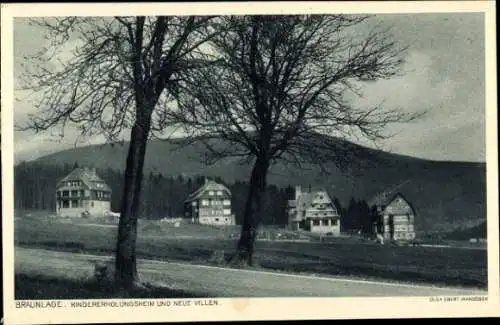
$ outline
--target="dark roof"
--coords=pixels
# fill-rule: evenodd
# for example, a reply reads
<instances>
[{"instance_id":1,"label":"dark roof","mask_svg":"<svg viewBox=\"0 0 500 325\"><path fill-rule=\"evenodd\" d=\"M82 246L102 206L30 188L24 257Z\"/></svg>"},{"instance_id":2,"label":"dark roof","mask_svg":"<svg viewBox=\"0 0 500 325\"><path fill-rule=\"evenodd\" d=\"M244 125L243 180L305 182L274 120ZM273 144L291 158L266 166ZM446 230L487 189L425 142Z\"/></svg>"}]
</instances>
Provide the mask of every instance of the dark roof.
<instances>
[{"instance_id":1,"label":"dark roof","mask_svg":"<svg viewBox=\"0 0 500 325\"><path fill-rule=\"evenodd\" d=\"M367 202L370 207L375 206L386 206L398 195L402 196L404 199L404 197L399 190L403 185L407 184L410 180L405 180L407 181L402 182L395 186L379 193L372 198ZM407 202L406 198L405 199Z\"/></svg>"},{"instance_id":2,"label":"dark roof","mask_svg":"<svg viewBox=\"0 0 500 325\"><path fill-rule=\"evenodd\" d=\"M295 204L296 207L300 208L305 207L309 208L311 206L315 196L320 192L324 192L332 202L333 205L333 202L329 194L324 188L319 188L319 187L314 190L301 192L297 199L296 200L292 200ZM289 200L289 206L292 207L290 202Z\"/></svg>"},{"instance_id":3,"label":"dark roof","mask_svg":"<svg viewBox=\"0 0 500 325\"><path fill-rule=\"evenodd\" d=\"M380 207L384 210L391 203L397 198L395 197L400 197L404 200L405 200L415 215L415 209L411 203L406 198L401 192L395 192L391 193L385 192L380 194L367 203L371 207L376 206Z\"/></svg>"},{"instance_id":4,"label":"dark roof","mask_svg":"<svg viewBox=\"0 0 500 325\"><path fill-rule=\"evenodd\" d=\"M226 193L227 195L231 196L231 193L229 189L225 186L214 181L210 180L206 180L204 185L200 187L200 188L189 195L185 202L188 202L199 198L207 191L222 191Z\"/></svg>"},{"instance_id":5,"label":"dark roof","mask_svg":"<svg viewBox=\"0 0 500 325\"><path fill-rule=\"evenodd\" d=\"M299 207L307 207L311 206L315 192L301 192L296 201L296 206Z\"/></svg>"},{"instance_id":6,"label":"dark roof","mask_svg":"<svg viewBox=\"0 0 500 325\"><path fill-rule=\"evenodd\" d=\"M90 188L88 189L97 189L111 191L110 187L99 177L94 169L84 168L76 168L57 183L57 188L64 187L64 182L75 180L80 180ZM103 188L96 186L99 184L103 184Z\"/></svg>"}]
</instances>

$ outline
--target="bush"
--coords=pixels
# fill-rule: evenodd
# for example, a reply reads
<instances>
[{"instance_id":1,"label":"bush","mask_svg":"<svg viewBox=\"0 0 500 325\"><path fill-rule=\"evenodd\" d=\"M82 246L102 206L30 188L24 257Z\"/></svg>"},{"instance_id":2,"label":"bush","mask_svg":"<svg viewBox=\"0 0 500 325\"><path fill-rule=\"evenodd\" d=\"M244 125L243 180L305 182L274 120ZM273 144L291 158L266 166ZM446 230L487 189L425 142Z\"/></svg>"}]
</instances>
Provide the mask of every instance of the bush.
<instances>
[{"instance_id":1,"label":"bush","mask_svg":"<svg viewBox=\"0 0 500 325\"><path fill-rule=\"evenodd\" d=\"M94 268L94 279L99 283L109 285L113 283L114 281L115 269L115 265L113 261L99 261L95 263Z\"/></svg>"},{"instance_id":2,"label":"bush","mask_svg":"<svg viewBox=\"0 0 500 325\"><path fill-rule=\"evenodd\" d=\"M216 250L214 251L213 251L209 259L209 262L217 265L221 265L226 264L226 259L224 250Z\"/></svg>"}]
</instances>

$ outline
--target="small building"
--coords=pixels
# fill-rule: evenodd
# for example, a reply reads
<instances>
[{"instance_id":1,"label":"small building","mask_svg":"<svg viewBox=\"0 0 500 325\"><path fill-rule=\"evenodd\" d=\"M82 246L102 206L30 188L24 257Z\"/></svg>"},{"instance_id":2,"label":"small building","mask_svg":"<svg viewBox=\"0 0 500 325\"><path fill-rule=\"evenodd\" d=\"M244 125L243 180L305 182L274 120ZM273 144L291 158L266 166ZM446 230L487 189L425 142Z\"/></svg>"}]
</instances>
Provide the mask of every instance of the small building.
<instances>
[{"instance_id":1,"label":"small building","mask_svg":"<svg viewBox=\"0 0 500 325\"><path fill-rule=\"evenodd\" d=\"M59 181L56 186L56 212L58 216L73 217L81 217L90 216L97 217L106 216L111 210L111 189L97 174L95 169L81 168L76 168L69 174Z\"/></svg>"},{"instance_id":2,"label":"small building","mask_svg":"<svg viewBox=\"0 0 500 325\"><path fill-rule=\"evenodd\" d=\"M369 201L372 217L374 221L374 228L375 234L382 237L386 241L406 241L415 239L415 231L414 227L415 215L415 211L410 203L400 192L392 193L384 192Z\"/></svg>"},{"instance_id":3,"label":"small building","mask_svg":"<svg viewBox=\"0 0 500 325\"><path fill-rule=\"evenodd\" d=\"M206 179L204 185L194 192L190 194L184 202L184 211L185 217L191 219L192 224L193 223L215 225L235 225L235 217L232 212L231 201L231 192L226 186Z\"/></svg>"},{"instance_id":4,"label":"small building","mask_svg":"<svg viewBox=\"0 0 500 325\"><path fill-rule=\"evenodd\" d=\"M303 192L300 186L295 186L295 200L288 200L288 208L289 226L294 230L304 230L316 233L329 234L336 236L340 235L340 216L332 200L326 191L322 189L313 191L311 189L307 192Z\"/></svg>"}]
</instances>

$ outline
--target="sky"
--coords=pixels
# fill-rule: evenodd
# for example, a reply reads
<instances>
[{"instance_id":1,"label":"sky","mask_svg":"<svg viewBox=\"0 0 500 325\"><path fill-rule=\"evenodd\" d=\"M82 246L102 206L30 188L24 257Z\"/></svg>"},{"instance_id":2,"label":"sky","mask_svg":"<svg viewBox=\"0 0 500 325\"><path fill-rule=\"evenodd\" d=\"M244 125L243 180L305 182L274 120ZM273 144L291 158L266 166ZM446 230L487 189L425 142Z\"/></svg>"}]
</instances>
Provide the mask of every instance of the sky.
<instances>
[{"instance_id":1,"label":"sky","mask_svg":"<svg viewBox=\"0 0 500 325\"><path fill-rule=\"evenodd\" d=\"M379 81L365 85L362 92L363 96L357 100L357 104L364 105L383 102L385 107L390 109L395 108L410 112L426 110L426 115L418 120L408 124L391 125L387 130L394 135L383 142L373 143L360 139L356 139L357 143L395 153L436 160L470 161L485 162L485 111L484 24L483 13L426 14L408 15L380 15L373 18L374 22L391 28L394 40L408 48L402 75L392 79ZM77 131L69 128L62 139L50 133L43 134L15 131L14 147L16 161L32 159L77 145L84 145L102 143L100 138L87 139L77 143ZM46 45L41 31L28 25L26 21L17 19L14 25L14 75L17 86L19 76L23 73L23 63L28 64L23 57L31 55ZM29 114L36 114L29 98L22 92L17 89L14 95L21 99L14 104L14 124L25 123Z\"/></svg>"}]
</instances>

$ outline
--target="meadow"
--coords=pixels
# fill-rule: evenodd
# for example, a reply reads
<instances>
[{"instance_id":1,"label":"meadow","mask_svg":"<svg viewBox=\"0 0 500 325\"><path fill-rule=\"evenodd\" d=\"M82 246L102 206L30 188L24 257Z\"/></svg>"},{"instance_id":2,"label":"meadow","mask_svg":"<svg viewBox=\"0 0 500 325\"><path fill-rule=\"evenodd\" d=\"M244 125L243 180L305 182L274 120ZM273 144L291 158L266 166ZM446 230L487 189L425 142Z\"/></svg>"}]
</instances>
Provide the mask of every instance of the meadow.
<instances>
[{"instance_id":1,"label":"meadow","mask_svg":"<svg viewBox=\"0 0 500 325\"><path fill-rule=\"evenodd\" d=\"M487 250L457 248L379 245L367 240L348 238L334 238L327 242L314 241L304 242L264 240L256 242L255 253L256 268L282 272L368 279L373 279L465 287L487 288ZM156 221L140 220L138 229L137 253L139 258L146 258L199 264L222 265L234 251L237 241L238 227L219 227L185 224L181 224L179 228L171 224ZM75 221L35 216L16 218L15 225L15 244L19 246L95 254L110 255L114 253L116 234L116 225L81 220ZM16 270L17 274L23 270Z\"/></svg>"}]
</instances>

